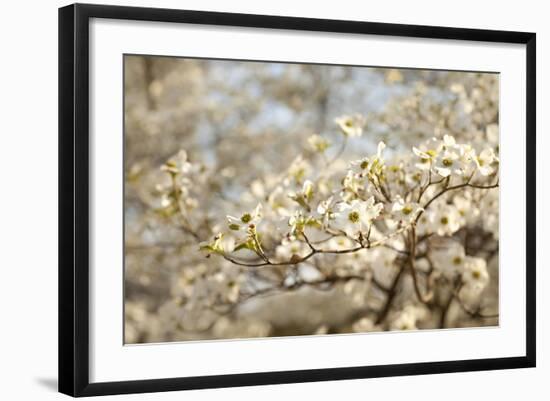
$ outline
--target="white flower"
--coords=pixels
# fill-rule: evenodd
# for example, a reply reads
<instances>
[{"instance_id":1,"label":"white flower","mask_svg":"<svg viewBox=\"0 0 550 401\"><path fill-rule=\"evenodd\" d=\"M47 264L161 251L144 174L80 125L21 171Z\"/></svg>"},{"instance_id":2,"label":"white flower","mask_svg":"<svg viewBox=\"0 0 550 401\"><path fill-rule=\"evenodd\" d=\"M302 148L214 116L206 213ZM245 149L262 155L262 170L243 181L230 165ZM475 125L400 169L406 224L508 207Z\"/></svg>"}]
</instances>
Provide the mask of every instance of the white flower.
<instances>
[{"instance_id":1,"label":"white flower","mask_svg":"<svg viewBox=\"0 0 550 401\"><path fill-rule=\"evenodd\" d=\"M446 149L452 148L456 146L456 141L454 137L450 135L444 135L443 140L443 147Z\"/></svg>"},{"instance_id":2,"label":"white flower","mask_svg":"<svg viewBox=\"0 0 550 401\"><path fill-rule=\"evenodd\" d=\"M324 216L333 212L333 198L332 196L327 199L319 203L318 208L317 206L317 211L320 215Z\"/></svg>"},{"instance_id":3,"label":"white flower","mask_svg":"<svg viewBox=\"0 0 550 401\"><path fill-rule=\"evenodd\" d=\"M282 244L276 247L275 254L277 259L282 261L286 261L290 260L294 257L298 257L302 258L308 254L310 250L306 243L299 241L295 239L288 238L284 238L281 243Z\"/></svg>"},{"instance_id":4,"label":"white flower","mask_svg":"<svg viewBox=\"0 0 550 401\"><path fill-rule=\"evenodd\" d=\"M235 248L235 240L234 236L220 233L214 237L213 241L209 242L201 242L199 245L201 250L208 252L222 253L231 253Z\"/></svg>"},{"instance_id":5,"label":"white flower","mask_svg":"<svg viewBox=\"0 0 550 401\"><path fill-rule=\"evenodd\" d=\"M341 194L342 198L346 201L353 199L359 196L364 192L365 188L365 184L363 179L360 174L355 174L352 170L348 170L346 175L342 182L342 186L343 190Z\"/></svg>"},{"instance_id":6,"label":"white flower","mask_svg":"<svg viewBox=\"0 0 550 401\"><path fill-rule=\"evenodd\" d=\"M322 249L329 250L341 250L350 249L354 247L354 242L347 237L343 236L337 236L333 238L332 238L327 242L325 247Z\"/></svg>"},{"instance_id":7,"label":"white flower","mask_svg":"<svg viewBox=\"0 0 550 401\"><path fill-rule=\"evenodd\" d=\"M465 290L471 293L475 293L479 294L486 287L489 282L490 278L487 270L486 261L482 258L466 256L464 263L464 270L462 276L462 280L465 286Z\"/></svg>"},{"instance_id":8,"label":"white flower","mask_svg":"<svg viewBox=\"0 0 550 401\"><path fill-rule=\"evenodd\" d=\"M320 216L324 227L327 227L329 222L333 217L334 211L334 207L333 198L332 196L327 199L319 203L318 207L317 208L317 212Z\"/></svg>"},{"instance_id":9,"label":"white flower","mask_svg":"<svg viewBox=\"0 0 550 401\"><path fill-rule=\"evenodd\" d=\"M363 158L358 160L353 161L350 163L351 167L355 169L359 174L368 172L370 165L370 160L367 156Z\"/></svg>"},{"instance_id":10,"label":"white flower","mask_svg":"<svg viewBox=\"0 0 550 401\"><path fill-rule=\"evenodd\" d=\"M360 178L368 175L370 179L373 175L377 175L381 173L384 168L384 160L382 156L382 153L386 147L386 145L384 142L380 141L377 148L376 155L369 157L364 157L361 159L352 161L350 164L353 169L359 173L355 175ZM348 174L352 173L351 169Z\"/></svg>"},{"instance_id":11,"label":"white flower","mask_svg":"<svg viewBox=\"0 0 550 401\"><path fill-rule=\"evenodd\" d=\"M412 148L414 154L420 158L420 161L415 165L418 169L426 171L430 169L433 163L437 157L442 148L442 143L438 140L433 138L424 145L419 148L415 147Z\"/></svg>"},{"instance_id":12,"label":"white flower","mask_svg":"<svg viewBox=\"0 0 550 401\"><path fill-rule=\"evenodd\" d=\"M266 192L266 188L264 184L261 179L256 179L251 183L250 187L250 191L253 196L258 199L263 199L266 195L265 190Z\"/></svg>"},{"instance_id":13,"label":"white flower","mask_svg":"<svg viewBox=\"0 0 550 401\"><path fill-rule=\"evenodd\" d=\"M415 167L421 170L428 170L431 168L431 164L435 159L437 155L434 150L431 150L423 151L418 148L414 147L412 149L414 154L420 158L419 162L415 164Z\"/></svg>"},{"instance_id":14,"label":"white flower","mask_svg":"<svg viewBox=\"0 0 550 401\"><path fill-rule=\"evenodd\" d=\"M247 212L243 213L240 217L234 217L227 214L228 228L234 231L239 231L246 230L251 227L256 227L263 217L262 212L262 205L258 204L255 209L251 212Z\"/></svg>"},{"instance_id":15,"label":"white flower","mask_svg":"<svg viewBox=\"0 0 550 401\"><path fill-rule=\"evenodd\" d=\"M366 317L364 317L352 324L352 330L357 333L364 332L368 332L377 331L381 330L379 326L375 325L374 321Z\"/></svg>"},{"instance_id":16,"label":"white flower","mask_svg":"<svg viewBox=\"0 0 550 401\"><path fill-rule=\"evenodd\" d=\"M374 197L370 197L367 201L359 200L352 200L350 203L342 202L337 205L337 211L334 215L334 219L331 223L331 226L345 233L352 238L357 238L360 232L368 230L373 219L376 219L382 210L383 206L381 203L375 204Z\"/></svg>"},{"instance_id":17,"label":"white flower","mask_svg":"<svg viewBox=\"0 0 550 401\"><path fill-rule=\"evenodd\" d=\"M391 330L417 330L416 321L416 316L410 313L406 313L404 312L399 315L391 324Z\"/></svg>"},{"instance_id":18,"label":"white flower","mask_svg":"<svg viewBox=\"0 0 550 401\"><path fill-rule=\"evenodd\" d=\"M375 157L371 157L371 162L369 167L368 170L370 174L379 175L382 171L384 168L384 160L382 156L383 151L386 147L385 143L381 140L378 144L377 149L377 153Z\"/></svg>"},{"instance_id":19,"label":"white flower","mask_svg":"<svg viewBox=\"0 0 550 401\"><path fill-rule=\"evenodd\" d=\"M311 209L308 203L312 200L314 192L314 184L309 180L305 180L301 191L297 193L290 192L288 196L299 204L307 210L310 211Z\"/></svg>"},{"instance_id":20,"label":"white flower","mask_svg":"<svg viewBox=\"0 0 550 401\"><path fill-rule=\"evenodd\" d=\"M278 215L282 216L287 217L291 214L291 209L293 208L294 204L288 196L285 190L282 186L278 186L268 195L268 203L271 209L275 211Z\"/></svg>"},{"instance_id":21,"label":"white flower","mask_svg":"<svg viewBox=\"0 0 550 401\"><path fill-rule=\"evenodd\" d=\"M460 158L459 154L454 151L454 149L451 150L447 149L441 153L434 163L434 169L439 175L443 177L447 177L452 174L461 175L463 174L463 167Z\"/></svg>"},{"instance_id":22,"label":"white flower","mask_svg":"<svg viewBox=\"0 0 550 401\"><path fill-rule=\"evenodd\" d=\"M431 259L434 264L434 268L439 271L445 276L451 278L458 274L462 273L464 269L465 259L466 257L464 247L458 241L449 240L444 246L434 247L430 252Z\"/></svg>"},{"instance_id":23,"label":"white flower","mask_svg":"<svg viewBox=\"0 0 550 401\"><path fill-rule=\"evenodd\" d=\"M456 207L453 205L443 203L436 208L432 209L430 213L430 223L434 226L434 230L438 235L443 236L449 236L453 234L460 229L460 225L461 217Z\"/></svg>"},{"instance_id":24,"label":"white flower","mask_svg":"<svg viewBox=\"0 0 550 401\"><path fill-rule=\"evenodd\" d=\"M362 135L363 127L365 123L365 120L363 116L357 114L352 116L346 115L339 117L335 119L335 123L339 126L345 136L354 137L358 137Z\"/></svg>"},{"instance_id":25,"label":"white flower","mask_svg":"<svg viewBox=\"0 0 550 401\"><path fill-rule=\"evenodd\" d=\"M414 221L417 217L420 212L424 210L418 203L412 202L406 202L399 196L392 206L392 213L396 220L405 222L406 223L410 223Z\"/></svg>"},{"instance_id":26,"label":"white flower","mask_svg":"<svg viewBox=\"0 0 550 401\"><path fill-rule=\"evenodd\" d=\"M161 168L164 171L166 171L172 174L186 174L190 172L192 167L191 163L188 162L187 154L185 150L182 149L174 156L167 161Z\"/></svg>"},{"instance_id":27,"label":"white flower","mask_svg":"<svg viewBox=\"0 0 550 401\"><path fill-rule=\"evenodd\" d=\"M456 146L459 156L459 169L462 171L457 173L464 176L468 176L472 174L476 169L476 165L474 161L476 156L475 149L470 145L466 144L462 144Z\"/></svg>"},{"instance_id":28,"label":"white flower","mask_svg":"<svg viewBox=\"0 0 550 401\"><path fill-rule=\"evenodd\" d=\"M289 177L293 179L298 183L302 183L305 177L308 176L311 169L311 165L300 155L295 158L288 169L288 173Z\"/></svg>"},{"instance_id":29,"label":"white flower","mask_svg":"<svg viewBox=\"0 0 550 401\"><path fill-rule=\"evenodd\" d=\"M410 305L408 305L402 310L392 322L390 326L390 330L417 330L417 321L423 319L425 316L425 312L423 309Z\"/></svg>"},{"instance_id":30,"label":"white flower","mask_svg":"<svg viewBox=\"0 0 550 401\"><path fill-rule=\"evenodd\" d=\"M305 216L301 210L297 210L299 211L295 211L293 215L291 215L288 221L288 225L290 226L290 235L293 236L303 233L304 229L305 229L306 225L313 221L313 218L310 216Z\"/></svg>"},{"instance_id":31,"label":"white flower","mask_svg":"<svg viewBox=\"0 0 550 401\"><path fill-rule=\"evenodd\" d=\"M307 141L311 149L316 152L323 153L330 145L328 141L324 138L319 135L315 134L309 137Z\"/></svg>"},{"instance_id":32,"label":"white flower","mask_svg":"<svg viewBox=\"0 0 550 401\"><path fill-rule=\"evenodd\" d=\"M481 175L486 176L491 175L494 171L494 167L493 169L492 164L498 160L492 148L487 148L480 153L475 159L476 164Z\"/></svg>"},{"instance_id":33,"label":"white flower","mask_svg":"<svg viewBox=\"0 0 550 401\"><path fill-rule=\"evenodd\" d=\"M453 136L445 135L442 141L433 138L420 148L413 147L413 153L420 158L420 162L415 164L417 168L424 171L429 171L433 166L433 170L442 177L449 177L451 174L464 175L464 163L470 161L465 157L463 146L458 144Z\"/></svg>"},{"instance_id":34,"label":"white flower","mask_svg":"<svg viewBox=\"0 0 550 401\"><path fill-rule=\"evenodd\" d=\"M459 213L460 217L460 224L462 225L475 223L479 219L480 215L480 209L472 201L470 192L465 192L460 195L455 195L453 198L453 204L457 209Z\"/></svg>"},{"instance_id":35,"label":"white flower","mask_svg":"<svg viewBox=\"0 0 550 401\"><path fill-rule=\"evenodd\" d=\"M163 193L161 196L161 198L160 203L161 207L166 208L172 205L174 200L172 196L171 197L169 193Z\"/></svg>"},{"instance_id":36,"label":"white flower","mask_svg":"<svg viewBox=\"0 0 550 401\"><path fill-rule=\"evenodd\" d=\"M377 154L370 157L365 157L361 159L353 161L350 164L353 170L357 172L356 177L361 178L368 175L370 179L374 175L379 175L384 168L384 161L382 153L386 146L384 142L380 141L377 146ZM352 173L351 169L348 174Z\"/></svg>"}]
</instances>

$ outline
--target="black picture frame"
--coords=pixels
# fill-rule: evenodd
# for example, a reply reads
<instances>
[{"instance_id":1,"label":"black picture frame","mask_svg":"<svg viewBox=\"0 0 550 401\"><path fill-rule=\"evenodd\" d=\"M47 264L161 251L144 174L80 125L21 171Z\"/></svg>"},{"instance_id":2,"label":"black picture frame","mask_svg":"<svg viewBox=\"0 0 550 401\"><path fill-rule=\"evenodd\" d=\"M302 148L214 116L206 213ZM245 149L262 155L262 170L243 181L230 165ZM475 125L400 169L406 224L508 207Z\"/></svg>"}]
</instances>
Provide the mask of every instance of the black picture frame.
<instances>
[{"instance_id":1,"label":"black picture frame","mask_svg":"<svg viewBox=\"0 0 550 401\"><path fill-rule=\"evenodd\" d=\"M98 395L164 391L351 379L534 367L536 363L536 287L536 181L535 177L536 137L535 129L536 113L536 37L534 33L424 26L228 13L96 5L74 4L59 9L59 342L59 391L72 396L93 396ZM179 23L344 33L524 44L526 48L526 131L527 135L526 218L526 352L525 356L515 357L387 365L237 374L94 383L89 381L89 177L89 70L89 22L91 18L169 22Z\"/></svg>"}]
</instances>

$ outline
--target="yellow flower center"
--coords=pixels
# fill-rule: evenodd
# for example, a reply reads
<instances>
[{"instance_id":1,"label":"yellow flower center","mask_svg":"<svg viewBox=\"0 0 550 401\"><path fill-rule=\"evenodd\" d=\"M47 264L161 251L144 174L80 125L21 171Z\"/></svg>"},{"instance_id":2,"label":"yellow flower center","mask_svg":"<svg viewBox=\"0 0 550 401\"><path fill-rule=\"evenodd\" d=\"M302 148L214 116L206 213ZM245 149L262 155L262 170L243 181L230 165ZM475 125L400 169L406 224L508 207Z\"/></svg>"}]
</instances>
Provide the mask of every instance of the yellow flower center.
<instances>
[{"instance_id":1,"label":"yellow flower center","mask_svg":"<svg viewBox=\"0 0 550 401\"><path fill-rule=\"evenodd\" d=\"M474 270L472 273L473 278L475 279L479 279L481 277L481 273L477 270Z\"/></svg>"},{"instance_id":2,"label":"yellow flower center","mask_svg":"<svg viewBox=\"0 0 550 401\"><path fill-rule=\"evenodd\" d=\"M361 169L366 169L368 167L369 163L367 160L363 160L365 161L362 161L360 165Z\"/></svg>"},{"instance_id":3,"label":"yellow flower center","mask_svg":"<svg viewBox=\"0 0 550 401\"><path fill-rule=\"evenodd\" d=\"M442 162L444 166L448 167L452 165L453 163L454 162L450 159L444 159Z\"/></svg>"},{"instance_id":4,"label":"yellow flower center","mask_svg":"<svg viewBox=\"0 0 550 401\"><path fill-rule=\"evenodd\" d=\"M457 256L453 258L453 264L458 265L460 265L462 262L462 258L458 256Z\"/></svg>"},{"instance_id":5,"label":"yellow flower center","mask_svg":"<svg viewBox=\"0 0 550 401\"><path fill-rule=\"evenodd\" d=\"M435 157L437 153L436 152L435 150L430 149L425 152L425 153L432 157Z\"/></svg>"},{"instance_id":6,"label":"yellow flower center","mask_svg":"<svg viewBox=\"0 0 550 401\"><path fill-rule=\"evenodd\" d=\"M402 213L405 215L410 215L408 214L412 213L413 209L411 206L408 205L406 206L402 209Z\"/></svg>"},{"instance_id":7,"label":"yellow flower center","mask_svg":"<svg viewBox=\"0 0 550 401\"><path fill-rule=\"evenodd\" d=\"M252 215L251 217L250 213L246 213L242 215L241 220L244 223L249 223L252 219Z\"/></svg>"},{"instance_id":8,"label":"yellow flower center","mask_svg":"<svg viewBox=\"0 0 550 401\"><path fill-rule=\"evenodd\" d=\"M359 221L359 217L360 217L358 212L354 211L350 213L349 212L348 219L353 223L357 223Z\"/></svg>"},{"instance_id":9,"label":"yellow flower center","mask_svg":"<svg viewBox=\"0 0 550 401\"><path fill-rule=\"evenodd\" d=\"M447 225L449 221L448 219L449 218L445 216L440 219L441 224L446 225Z\"/></svg>"}]
</instances>

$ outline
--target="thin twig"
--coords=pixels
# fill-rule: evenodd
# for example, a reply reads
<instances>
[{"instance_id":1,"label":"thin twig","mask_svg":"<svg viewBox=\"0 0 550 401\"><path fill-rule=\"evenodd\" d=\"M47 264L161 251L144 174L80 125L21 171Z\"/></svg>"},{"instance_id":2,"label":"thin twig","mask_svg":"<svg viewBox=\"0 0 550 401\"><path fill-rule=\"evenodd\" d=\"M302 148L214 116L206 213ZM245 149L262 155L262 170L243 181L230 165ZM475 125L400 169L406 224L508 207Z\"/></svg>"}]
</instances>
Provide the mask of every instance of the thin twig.
<instances>
[{"instance_id":1,"label":"thin twig","mask_svg":"<svg viewBox=\"0 0 550 401\"><path fill-rule=\"evenodd\" d=\"M377 241L367 243L366 245L362 244L356 247L346 249L334 250L319 249L314 247L305 234L302 234L311 250L308 254L300 258L295 258L293 257L289 260L277 262L271 260L266 256L263 262L253 263L237 259L227 255L226 253L219 253L223 258L237 265L249 267L275 266L296 265L306 261L317 254L345 254L354 253L364 249L368 249L383 245L386 241L408 229L408 226L405 226L383 238Z\"/></svg>"}]
</instances>

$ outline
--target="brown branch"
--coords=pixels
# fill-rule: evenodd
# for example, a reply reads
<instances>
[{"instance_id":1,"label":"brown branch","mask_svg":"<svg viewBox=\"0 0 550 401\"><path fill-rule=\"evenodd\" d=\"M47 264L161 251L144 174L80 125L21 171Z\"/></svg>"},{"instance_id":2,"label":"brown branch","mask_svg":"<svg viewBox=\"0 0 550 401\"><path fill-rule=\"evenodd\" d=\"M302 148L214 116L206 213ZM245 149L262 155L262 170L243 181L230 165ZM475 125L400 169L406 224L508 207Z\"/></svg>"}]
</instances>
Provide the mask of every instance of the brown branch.
<instances>
[{"instance_id":1,"label":"brown branch","mask_svg":"<svg viewBox=\"0 0 550 401\"><path fill-rule=\"evenodd\" d=\"M420 210L416 218L415 222L418 222L420 218L426 209L437 199L444 194L450 191L459 189L467 187L470 187L478 189L491 189L495 188L499 186L499 180L494 184L489 185L485 186L482 185L472 184L468 181L467 182L449 187L446 187L439 192L433 197L423 206L423 210Z\"/></svg>"},{"instance_id":2,"label":"brown branch","mask_svg":"<svg viewBox=\"0 0 550 401\"><path fill-rule=\"evenodd\" d=\"M416 259L416 240L417 242L415 225L413 224L410 231L410 236L409 265L411 274L413 281L414 288L416 295L420 302L427 304L431 303L433 296L433 292L429 291L427 295L422 295L419 285L415 263Z\"/></svg>"},{"instance_id":3,"label":"brown branch","mask_svg":"<svg viewBox=\"0 0 550 401\"><path fill-rule=\"evenodd\" d=\"M445 327L447 316L451 306L454 299L454 295L451 294L448 299L444 306L442 308L441 314L439 320L439 328L445 328Z\"/></svg>"},{"instance_id":4,"label":"brown branch","mask_svg":"<svg viewBox=\"0 0 550 401\"><path fill-rule=\"evenodd\" d=\"M248 261L239 260L230 256L225 253L219 253L223 258L237 265L248 267L278 266L297 265L306 261L317 254L345 254L354 253L363 249L368 249L383 245L388 240L409 228L405 226L383 238L377 241L371 242L369 241L366 245L362 244L353 248L337 250L328 250L315 248L303 232L302 235L306 241L311 250L308 254L302 257L294 258L292 256L290 260L279 262L275 262L266 257L263 262L252 263Z\"/></svg>"},{"instance_id":5,"label":"brown branch","mask_svg":"<svg viewBox=\"0 0 550 401\"><path fill-rule=\"evenodd\" d=\"M381 324L386 318L391 308L394 299L397 293L397 287L402 275L404 269L404 265L402 265L399 270L395 277L389 290L387 296L386 301L383 307L376 320L376 324Z\"/></svg>"},{"instance_id":6,"label":"brown branch","mask_svg":"<svg viewBox=\"0 0 550 401\"><path fill-rule=\"evenodd\" d=\"M236 302L228 303L221 303L213 306L214 308L225 307L224 311L217 308L216 313L222 315L227 315L244 303L254 298L271 296L284 291L295 291L303 287L312 287L324 291L331 289L334 284L342 283L346 283L352 280L366 281L367 277L359 275L355 275L350 275L343 276L333 275L328 275L318 280L306 281L297 281L290 285L285 286L283 282L261 289L252 292L247 294L242 294ZM320 288L324 285L331 285L328 289ZM389 291L383 287L381 287L382 290Z\"/></svg>"}]
</instances>

